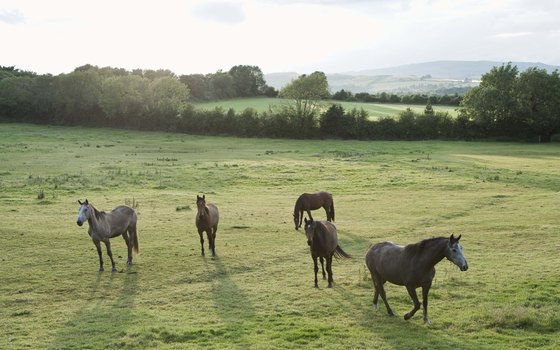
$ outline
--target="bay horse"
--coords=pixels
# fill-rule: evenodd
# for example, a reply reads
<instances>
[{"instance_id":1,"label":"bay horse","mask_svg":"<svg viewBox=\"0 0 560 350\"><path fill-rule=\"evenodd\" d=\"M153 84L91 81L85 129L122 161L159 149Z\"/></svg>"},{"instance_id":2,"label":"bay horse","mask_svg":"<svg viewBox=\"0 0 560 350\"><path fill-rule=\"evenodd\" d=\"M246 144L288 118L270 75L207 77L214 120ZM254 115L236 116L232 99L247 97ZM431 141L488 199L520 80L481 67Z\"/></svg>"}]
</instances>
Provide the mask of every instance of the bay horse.
<instances>
[{"instance_id":1,"label":"bay horse","mask_svg":"<svg viewBox=\"0 0 560 350\"><path fill-rule=\"evenodd\" d=\"M206 204L205 195L201 197L197 195L197 211L195 223L200 237L201 251L202 256L205 256L204 247L204 243L203 232L206 231L207 235L209 248L212 253L212 257L216 256L215 251L215 242L217 227L218 229L219 215L218 209L215 204L210 203Z\"/></svg>"},{"instance_id":2,"label":"bay horse","mask_svg":"<svg viewBox=\"0 0 560 350\"><path fill-rule=\"evenodd\" d=\"M123 205L118 206L108 213L97 210L86 198L85 202L77 201L80 205L77 221L77 226L82 226L85 221L89 223L88 233L97 249L100 267L99 272L104 271L103 265L102 252L100 242L104 242L107 251L107 255L110 257L112 265L112 272L116 272L115 263L112 254L110 239L122 235L128 248L128 254L127 265L132 265L132 249L138 254L139 250L137 227L137 216L133 208Z\"/></svg>"},{"instance_id":3,"label":"bay horse","mask_svg":"<svg viewBox=\"0 0 560 350\"><path fill-rule=\"evenodd\" d=\"M294 218L295 228L297 230L301 227L303 218L303 212L306 211L308 215L310 220L313 220L310 210L316 210L322 207L324 208L327 216L327 221L335 221L335 212L333 198L331 194L327 192L318 192L316 193L304 193L300 195L296 201L293 214Z\"/></svg>"},{"instance_id":4,"label":"bay horse","mask_svg":"<svg viewBox=\"0 0 560 350\"><path fill-rule=\"evenodd\" d=\"M468 264L459 242L461 235L455 238L453 234L449 237L439 237L426 239L414 244L402 246L389 242L378 243L370 247L366 255L366 263L371 274L375 290L373 301L374 306L377 310L378 295L380 295L390 316L395 316L387 301L384 286L386 281L399 285L405 286L414 304L413 309L404 315L405 321L409 319L419 310L420 305L415 288L422 288L423 319L425 324L429 324L428 317L428 293L431 287L435 272L434 266L445 257L459 267L462 272L468 270Z\"/></svg>"},{"instance_id":5,"label":"bay horse","mask_svg":"<svg viewBox=\"0 0 560 350\"><path fill-rule=\"evenodd\" d=\"M318 281L317 277L318 269L317 258L320 258L323 275L323 279L325 279L325 272L323 263L323 259L325 259L327 264L328 282L328 288L332 288L333 279L332 266L332 261L333 255L337 258L351 258L338 244L337 232L336 227L332 222L326 221L320 221L308 220L305 217L305 225L304 227L311 255L314 262L315 282L314 287L318 289Z\"/></svg>"}]
</instances>

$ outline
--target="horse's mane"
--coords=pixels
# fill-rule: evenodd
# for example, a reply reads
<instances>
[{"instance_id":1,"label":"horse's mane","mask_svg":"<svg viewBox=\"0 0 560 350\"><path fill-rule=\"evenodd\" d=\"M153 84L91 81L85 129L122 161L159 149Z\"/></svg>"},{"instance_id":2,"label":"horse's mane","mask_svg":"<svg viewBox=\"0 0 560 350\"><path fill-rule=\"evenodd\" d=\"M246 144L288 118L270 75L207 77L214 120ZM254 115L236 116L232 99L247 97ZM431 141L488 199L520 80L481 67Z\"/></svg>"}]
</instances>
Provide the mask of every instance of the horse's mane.
<instances>
[{"instance_id":1,"label":"horse's mane","mask_svg":"<svg viewBox=\"0 0 560 350\"><path fill-rule=\"evenodd\" d=\"M94 212L94 217L95 215L96 220L99 220L105 217L106 213L104 211L100 211L96 209L93 205L90 204L90 205Z\"/></svg>"},{"instance_id":2,"label":"horse's mane","mask_svg":"<svg viewBox=\"0 0 560 350\"><path fill-rule=\"evenodd\" d=\"M404 247L405 252L409 254L416 254L421 252L430 244L443 239L448 239L444 237L433 237L431 238L425 239L416 243L409 244Z\"/></svg>"}]
</instances>

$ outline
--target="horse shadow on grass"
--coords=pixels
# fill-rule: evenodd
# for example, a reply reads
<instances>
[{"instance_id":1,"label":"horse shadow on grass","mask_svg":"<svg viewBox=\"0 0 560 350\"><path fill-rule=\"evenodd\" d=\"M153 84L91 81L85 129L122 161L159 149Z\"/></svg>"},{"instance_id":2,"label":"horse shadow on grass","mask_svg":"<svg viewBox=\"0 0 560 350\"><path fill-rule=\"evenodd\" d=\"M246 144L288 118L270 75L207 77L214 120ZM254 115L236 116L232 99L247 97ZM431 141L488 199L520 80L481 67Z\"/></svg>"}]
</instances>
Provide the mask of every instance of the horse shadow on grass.
<instances>
[{"instance_id":1,"label":"horse shadow on grass","mask_svg":"<svg viewBox=\"0 0 560 350\"><path fill-rule=\"evenodd\" d=\"M133 308L138 286L138 274L134 272L125 272L123 273L99 273L96 279L91 283L89 296L84 301L82 306L62 327L57 333L48 349L84 349L113 348L119 346L118 342L126 333L128 326L134 322ZM122 276L122 289L118 295L112 296L112 292L117 286Z\"/></svg>"},{"instance_id":2,"label":"horse shadow on grass","mask_svg":"<svg viewBox=\"0 0 560 350\"><path fill-rule=\"evenodd\" d=\"M356 294L342 286L337 286L333 289L332 302L345 310L352 310L355 317L355 325L375 334L386 341L391 348L442 349L476 350L493 348L476 341L456 338L440 326L436 329L432 326L424 325L421 315L407 321L403 320L403 315L412 307L412 303L404 310L395 310L397 316L393 317L388 315L383 304L379 305L379 309L375 310L372 303L373 293L373 283L371 284L371 292L365 302L363 296ZM437 319L435 319L433 325L437 325ZM403 293L407 293L403 286Z\"/></svg>"},{"instance_id":3,"label":"horse shadow on grass","mask_svg":"<svg viewBox=\"0 0 560 350\"><path fill-rule=\"evenodd\" d=\"M255 311L250 300L242 289L231 279L230 274L220 258L217 256L212 259L212 263L207 263L209 268L212 264L215 269L215 279L212 284L211 291L217 313L223 322L224 332L223 336L227 337L235 341L235 343L242 344L246 343L245 338L251 331L254 327L255 315Z\"/></svg>"}]
</instances>

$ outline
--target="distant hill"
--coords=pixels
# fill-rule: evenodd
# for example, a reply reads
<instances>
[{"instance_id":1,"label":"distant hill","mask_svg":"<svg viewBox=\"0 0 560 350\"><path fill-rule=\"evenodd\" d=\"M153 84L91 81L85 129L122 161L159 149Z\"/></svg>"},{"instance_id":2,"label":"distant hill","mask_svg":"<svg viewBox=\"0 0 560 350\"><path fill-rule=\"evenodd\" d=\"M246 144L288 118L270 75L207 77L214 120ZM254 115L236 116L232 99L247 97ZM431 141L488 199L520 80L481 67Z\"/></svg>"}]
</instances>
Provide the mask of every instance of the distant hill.
<instances>
[{"instance_id":1,"label":"distant hill","mask_svg":"<svg viewBox=\"0 0 560 350\"><path fill-rule=\"evenodd\" d=\"M342 89L356 93L362 92L375 93L381 92L404 93L449 94L457 93L462 94L472 87L477 86L482 75L488 72L495 66L501 66L504 62L490 61L435 61L429 62L358 71L354 71L332 74L327 74L330 88L334 92ZM288 73L277 73L265 74L265 79L270 86L280 89L294 79L298 77L298 73L290 72ZM536 62L512 62L521 72L531 67L535 67L552 72L560 67Z\"/></svg>"}]
</instances>

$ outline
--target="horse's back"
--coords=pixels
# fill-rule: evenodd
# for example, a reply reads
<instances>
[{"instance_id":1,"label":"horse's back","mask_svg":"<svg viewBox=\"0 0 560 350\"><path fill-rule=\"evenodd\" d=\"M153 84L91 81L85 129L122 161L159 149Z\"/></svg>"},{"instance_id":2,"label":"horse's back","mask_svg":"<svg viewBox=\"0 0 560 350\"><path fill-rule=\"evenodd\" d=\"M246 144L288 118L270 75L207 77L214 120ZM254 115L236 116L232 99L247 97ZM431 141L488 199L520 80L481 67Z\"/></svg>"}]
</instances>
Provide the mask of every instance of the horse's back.
<instances>
[{"instance_id":1,"label":"horse's back","mask_svg":"<svg viewBox=\"0 0 560 350\"><path fill-rule=\"evenodd\" d=\"M333 200L331 194L323 191L324 192L310 193L303 193L298 199L296 203L296 207L300 205L302 209L307 210L305 209L315 210L320 208L325 205L330 206Z\"/></svg>"},{"instance_id":2,"label":"horse's back","mask_svg":"<svg viewBox=\"0 0 560 350\"><path fill-rule=\"evenodd\" d=\"M212 203L207 204L211 218L212 226L216 226L218 224L219 220L219 211L216 205Z\"/></svg>"},{"instance_id":3,"label":"horse's back","mask_svg":"<svg viewBox=\"0 0 560 350\"><path fill-rule=\"evenodd\" d=\"M318 221L317 226L320 231L322 238L323 245L325 249L328 253L333 253L336 248L338 244L338 241L336 225L331 222L327 221Z\"/></svg>"},{"instance_id":4,"label":"horse's back","mask_svg":"<svg viewBox=\"0 0 560 350\"><path fill-rule=\"evenodd\" d=\"M111 235L117 234L121 234L130 229L131 230L135 229L137 221L137 215L135 211L131 208L125 205L120 205L115 208L105 216L106 220L109 222L111 229Z\"/></svg>"},{"instance_id":5,"label":"horse's back","mask_svg":"<svg viewBox=\"0 0 560 350\"><path fill-rule=\"evenodd\" d=\"M384 279L396 284L404 284L402 269L406 269L406 265L403 260L404 247L391 242L382 242L372 245L369 249L366 255L366 264L371 272L378 274Z\"/></svg>"}]
</instances>

